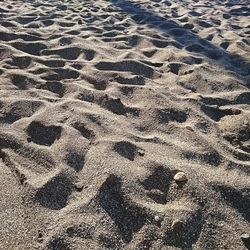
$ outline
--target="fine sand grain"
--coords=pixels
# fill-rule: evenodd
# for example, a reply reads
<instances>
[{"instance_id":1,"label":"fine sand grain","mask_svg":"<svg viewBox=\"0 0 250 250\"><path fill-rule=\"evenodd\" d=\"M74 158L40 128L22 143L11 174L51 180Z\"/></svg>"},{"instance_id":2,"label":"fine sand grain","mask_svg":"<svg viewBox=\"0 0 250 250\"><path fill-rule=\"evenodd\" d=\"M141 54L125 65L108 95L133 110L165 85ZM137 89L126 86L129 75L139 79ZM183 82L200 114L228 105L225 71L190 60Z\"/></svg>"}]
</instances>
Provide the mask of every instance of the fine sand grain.
<instances>
[{"instance_id":1,"label":"fine sand grain","mask_svg":"<svg viewBox=\"0 0 250 250\"><path fill-rule=\"evenodd\" d=\"M0 250L29 250L33 249L68 250L124 249L128 250L153 249L187 249L205 250L228 249L239 250L250 249L250 71L250 9L249 0L132 0L1 0L0 15Z\"/></svg>"}]
</instances>

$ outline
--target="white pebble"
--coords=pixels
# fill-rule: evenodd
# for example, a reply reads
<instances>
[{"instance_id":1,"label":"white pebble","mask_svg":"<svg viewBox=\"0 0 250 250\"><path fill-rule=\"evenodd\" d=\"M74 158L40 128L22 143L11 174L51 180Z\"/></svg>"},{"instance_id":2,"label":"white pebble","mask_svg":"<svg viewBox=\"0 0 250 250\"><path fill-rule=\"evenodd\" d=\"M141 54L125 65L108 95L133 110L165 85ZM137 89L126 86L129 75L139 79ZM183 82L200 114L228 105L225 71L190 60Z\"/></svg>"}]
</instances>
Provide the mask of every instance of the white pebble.
<instances>
[{"instance_id":1,"label":"white pebble","mask_svg":"<svg viewBox=\"0 0 250 250\"><path fill-rule=\"evenodd\" d=\"M183 182L187 181L187 177L184 172L179 172L174 176L174 180L177 182Z\"/></svg>"},{"instance_id":2,"label":"white pebble","mask_svg":"<svg viewBox=\"0 0 250 250\"><path fill-rule=\"evenodd\" d=\"M154 218L157 223L160 219L160 217L156 215Z\"/></svg>"}]
</instances>

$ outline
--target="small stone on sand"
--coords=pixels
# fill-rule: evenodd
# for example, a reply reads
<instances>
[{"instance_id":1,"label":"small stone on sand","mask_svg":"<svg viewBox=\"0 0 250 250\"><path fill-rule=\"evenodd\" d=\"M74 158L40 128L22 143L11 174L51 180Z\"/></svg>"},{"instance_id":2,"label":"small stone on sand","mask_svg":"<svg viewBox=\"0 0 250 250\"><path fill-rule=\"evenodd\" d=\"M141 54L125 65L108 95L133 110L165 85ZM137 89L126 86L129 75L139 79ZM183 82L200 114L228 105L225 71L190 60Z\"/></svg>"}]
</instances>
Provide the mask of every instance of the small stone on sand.
<instances>
[{"instance_id":1,"label":"small stone on sand","mask_svg":"<svg viewBox=\"0 0 250 250\"><path fill-rule=\"evenodd\" d=\"M241 239L246 240L250 239L250 235L247 233L245 233L241 235Z\"/></svg>"},{"instance_id":2,"label":"small stone on sand","mask_svg":"<svg viewBox=\"0 0 250 250\"><path fill-rule=\"evenodd\" d=\"M145 155L145 151L142 149L138 149L138 153L140 156L144 156Z\"/></svg>"},{"instance_id":3,"label":"small stone on sand","mask_svg":"<svg viewBox=\"0 0 250 250\"><path fill-rule=\"evenodd\" d=\"M184 172L177 172L179 173L175 174L174 179L176 182L183 182L187 181L187 177Z\"/></svg>"},{"instance_id":4,"label":"small stone on sand","mask_svg":"<svg viewBox=\"0 0 250 250\"><path fill-rule=\"evenodd\" d=\"M160 219L159 216L156 215L154 218L157 223Z\"/></svg>"}]
</instances>

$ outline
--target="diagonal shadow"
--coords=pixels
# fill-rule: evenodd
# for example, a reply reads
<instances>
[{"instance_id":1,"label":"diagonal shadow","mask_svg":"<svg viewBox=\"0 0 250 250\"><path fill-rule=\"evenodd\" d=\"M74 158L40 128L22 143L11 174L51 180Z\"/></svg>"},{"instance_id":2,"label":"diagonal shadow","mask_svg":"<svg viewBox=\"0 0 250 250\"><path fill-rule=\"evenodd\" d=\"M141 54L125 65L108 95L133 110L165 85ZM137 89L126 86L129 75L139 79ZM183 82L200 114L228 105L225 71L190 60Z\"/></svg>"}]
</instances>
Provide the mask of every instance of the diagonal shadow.
<instances>
[{"instance_id":1,"label":"diagonal shadow","mask_svg":"<svg viewBox=\"0 0 250 250\"><path fill-rule=\"evenodd\" d=\"M175 46L178 48L188 50L186 51L197 53L210 59L220 63L224 68L233 72L243 79L244 83L249 86L250 82L247 82L246 77L250 75L250 63L241 56L236 54L232 54L228 52L222 48L216 46L207 40L200 37L187 27L183 27L173 20L169 20L154 13L140 6L140 4L129 0L109 0L112 4L120 9L122 13L128 13L134 21L141 25L146 24L150 25L160 30L170 37L174 38L175 42Z\"/></svg>"}]
</instances>

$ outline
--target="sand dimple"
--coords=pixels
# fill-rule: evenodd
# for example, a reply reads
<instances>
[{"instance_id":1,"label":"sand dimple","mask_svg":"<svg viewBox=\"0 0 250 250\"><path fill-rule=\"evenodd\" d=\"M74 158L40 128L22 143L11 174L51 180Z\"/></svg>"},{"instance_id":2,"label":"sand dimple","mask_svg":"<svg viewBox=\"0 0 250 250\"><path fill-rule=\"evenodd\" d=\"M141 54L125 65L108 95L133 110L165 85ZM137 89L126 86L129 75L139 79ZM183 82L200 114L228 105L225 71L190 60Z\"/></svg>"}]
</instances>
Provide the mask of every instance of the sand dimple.
<instances>
[{"instance_id":1,"label":"sand dimple","mask_svg":"<svg viewBox=\"0 0 250 250\"><path fill-rule=\"evenodd\" d=\"M57 55L64 59L72 60L76 60L79 56L81 52L81 49L77 47L74 47L70 48L61 49L51 50L45 50L43 51L43 55L49 56L52 55Z\"/></svg>"},{"instance_id":2,"label":"sand dimple","mask_svg":"<svg viewBox=\"0 0 250 250\"><path fill-rule=\"evenodd\" d=\"M220 122L220 128L223 133L223 137L228 141L234 146L248 153L250 153L250 143L249 145L250 137L250 121L247 115L241 114L240 115L236 115L228 116L223 117Z\"/></svg>"},{"instance_id":3,"label":"sand dimple","mask_svg":"<svg viewBox=\"0 0 250 250\"><path fill-rule=\"evenodd\" d=\"M136 155L141 154L137 151L143 152L142 149L139 148L135 145L127 141L121 141L116 143L115 142L114 148L115 152L116 152L123 157L128 159L132 161L135 159Z\"/></svg>"},{"instance_id":4,"label":"sand dimple","mask_svg":"<svg viewBox=\"0 0 250 250\"><path fill-rule=\"evenodd\" d=\"M114 222L120 232L121 236L125 242L131 242L133 233L139 231L145 222L146 218L144 214L142 209L134 205L127 201L123 194L121 181L117 177L112 175L103 184L100 189L98 197L101 206L109 215Z\"/></svg>"},{"instance_id":5,"label":"sand dimple","mask_svg":"<svg viewBox=\"0 0 250 250\"><path fill-rule=\"evenodd\" d=\"M43 85L40 86L41 89L44 89L52 92L59 95L59 97L63 97L65 90L65 88L61 82L55 81L49 81L47 82Z\"/></svg>"},{"instance_id":6,"label":"sand dimple","mask_svg":"<svg viewBox=\"0 0 250 250\"><path fill-rule=\"evenodd\" d=\"M31 122L27 129L27 132L30 137L31 141L37 144L43 145L50 146L54 143L55 140L60 138L62 129L60 126L48 125L48 126L38 121L34 121L32 122Z\"/></svg>"},{"instance_id":7,"label":"sand dimple","mask_svg":"<svg viewBox=\"0 0 250 250\"><path fill-rule=\"evenodd\" d=\"M35 200L39 202L43 207L50 209L57 210L61 209L67 205L67 202L68 198L72 191L71 183L69 179L67 177L63 176L57 176L52 179L48 181L45 185L38 190L35 196Z\"/></svg>"},{"instance_id":8,"label":"sand dimple","mask_svg":"<svg viewBox=\"0 0 250 250\"><path fill-rule=\"evenodd\" d=\"M43 106L42 103L42 102L35 100L17 100L19 101L8 103L2 103L2 111L0 119L1 123L6 123L10 124L17 121L22 118L25 117L29 117L33 115L39 108Z\"/></svg>"},{"instance_id":9,"label":"sand dimple","mask_svg":"<svg viewBox=\"0 0 250 250\"><path fill-rule=\"evenodd\" d=\"M0 220L3 225L0 229L0 249L209 249L249 249L249 191L250 133L249 106L250 102L249 79L250 70L249 57L249 4L247 0L196 0L178 1L156 0L128 0L88 1L70 0L32 1L10 0L1 2L0 13L0 141Z\"/></svg>"},{"instance_id":10,"label":"sand dimple","mask_svg":"<svg viewBox=\"0 0 250 250\"><path fill-rule=\"evenodd\" d=\"M102 70L122 71L128 71L138 75L143 75L146 77L152 77L154 73L154 70L150 67L146 66L146 65L139 62L133 61L123 61L119 62L99 62L96 66L97 69Z\"/></svg>"}]
</instances>

